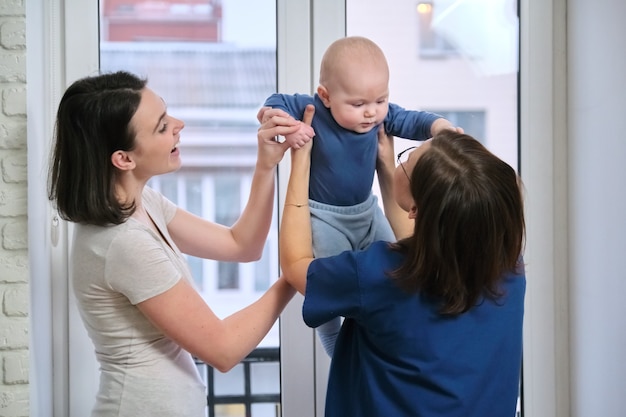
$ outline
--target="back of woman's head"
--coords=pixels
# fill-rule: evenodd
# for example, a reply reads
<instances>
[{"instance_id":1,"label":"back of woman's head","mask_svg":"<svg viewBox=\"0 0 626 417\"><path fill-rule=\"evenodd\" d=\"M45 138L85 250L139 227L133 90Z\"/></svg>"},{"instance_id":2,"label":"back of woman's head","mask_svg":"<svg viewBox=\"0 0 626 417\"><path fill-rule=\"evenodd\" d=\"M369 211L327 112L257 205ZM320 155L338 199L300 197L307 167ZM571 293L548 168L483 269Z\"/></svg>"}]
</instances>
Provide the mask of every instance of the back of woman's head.
<instances>
[{"instance_id":1,"label":"back of woman's head","mask_svg":"<svg viewBox=\"0 0 626 417\"><path fill-rule=\"evenodd\" d=\"M521 183L517 174L509 165L491 153L479 142L470 136L446 130L432 139L431 145L418 159L411 174L411 193L417 209L414 232L412 236L399 242L395 247L407 254L405 263L391 275L408 291L420 291L442 300L441 312L447 314L457 314L468 310L484 297L497 298L500 294L499 283L504 273L516 270L519 266L525 231Z\"/></svg>"},{"instance_id":2,"label":"back of woman's head","mask_svg":"<svg viewBox=\"0 0 626 417\"><path fill-rule=\"evenodd\" d=\"M76 81L65 91L58 108L55 126L55 141L49 173L48 198L54 202L62 218L79 223L101 225L118 224L124 221L132 211L135 204L119 202L115 194L116 170L111 162L111 155L118 150L130 151L135 145L135 133L131 127L130 122L138 107L141 99L141 91L146 85L147 81L125 71L83 78Z\"/></svg>"}]
</instances>

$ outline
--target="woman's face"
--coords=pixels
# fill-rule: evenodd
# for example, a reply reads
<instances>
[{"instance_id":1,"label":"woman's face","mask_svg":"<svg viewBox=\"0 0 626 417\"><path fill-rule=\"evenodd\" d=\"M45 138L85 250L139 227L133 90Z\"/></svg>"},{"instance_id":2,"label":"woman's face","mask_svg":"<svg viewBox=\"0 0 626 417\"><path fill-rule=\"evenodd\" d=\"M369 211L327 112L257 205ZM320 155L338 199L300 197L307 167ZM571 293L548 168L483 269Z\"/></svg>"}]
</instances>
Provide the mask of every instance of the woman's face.
<instances>
[{"instance_id":1,"label":"woman's face","mask_svg":"<svg viewBox=\"0 0 626 417\"><path fill-rule=\"evenodd\" d=\"M136 147L128 153L135 163L134 173L140 178L149 178L153 176L174 171L180 168L181 163L179 150L180 132L184 127L184 122L168 115L166 105L162 98L149 88L144 88L141 94L141 100L137 110L130 123L135 132Z\"/></svg>"},{"instance_id":2,"label":"woman's face","mask_svg":"<svg viewBox=\"0 0 626 417\"><path fill-rule=\"evenodd\" d=\"M412 214L415 208L415 204L411 195L409 179L418 160L431 146L431 139L429 139L413 150L409 152L408 158L406 160L396 167L394 174L394 196L397 203L402 209Z\"/></svg>"}]
</instances>

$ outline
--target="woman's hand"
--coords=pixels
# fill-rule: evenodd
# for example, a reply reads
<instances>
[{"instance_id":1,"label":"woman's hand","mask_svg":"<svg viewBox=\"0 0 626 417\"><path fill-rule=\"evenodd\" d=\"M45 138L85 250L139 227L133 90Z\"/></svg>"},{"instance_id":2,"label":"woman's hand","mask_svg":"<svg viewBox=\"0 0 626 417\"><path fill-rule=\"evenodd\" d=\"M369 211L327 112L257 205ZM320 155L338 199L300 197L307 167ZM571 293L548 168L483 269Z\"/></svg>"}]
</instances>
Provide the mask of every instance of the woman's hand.
<instances>
[{"instance_id":1,"label":"woman's hand","mask_svg":"<svg viewBox=\"0 0 626 417\"><path fill-rule=\"evenodd\" d=\"M384 124L379 127L378 136L378 151L376 165L377 172L382 172L385 168L392 172L395 168L394 138L394 137L391 135L387 135L384 128Z\"/></svg>"},{"instance_id":2,"label":"woman's hand","mask_svg":"<svg viewBox=\"0 0 626 417\"><path fill-rule=\"evenodd\" d=\"M289 147L288 143L276 141L278 136L283 136L297 132L301 127L302 123L294 118L284 111L279 109L274 109L267 107L262 107L257 114L257 118L261 123L257 133L258 143L258 156L257 165L259 168L272 169L281 161L284 154Z\"/></svg>"},{"instance_id":3,"label":"woman's hand","mask_svg":"<svg viewBox=\"0 0 626 417\"><path fill-rule=\"evenodd\" d=\"M387 135L382 124L378 132L378 153L376 165L377 176L380 187L384 211L385 215L389 221L396 238L399 239L412 235L414 224L413 219L409 219L408 213L399 206L396 201L396 192L395 188L397 185L395 178L396 165L394 149L394 139L392 135ZM404 175L401 180L406 181ZM407 193L409 192L407 184Z\"/></svg>"}]
</instances>

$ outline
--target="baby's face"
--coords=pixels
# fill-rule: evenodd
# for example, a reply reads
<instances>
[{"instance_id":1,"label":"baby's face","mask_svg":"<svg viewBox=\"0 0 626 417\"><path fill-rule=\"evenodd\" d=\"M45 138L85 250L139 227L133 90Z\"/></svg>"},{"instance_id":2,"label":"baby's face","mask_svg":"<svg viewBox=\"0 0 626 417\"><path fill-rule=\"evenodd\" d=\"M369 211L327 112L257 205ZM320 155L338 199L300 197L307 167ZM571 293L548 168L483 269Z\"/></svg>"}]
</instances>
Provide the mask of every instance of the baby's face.
<instances>
[{"instance_id":1,"label":"baby's face","mask_svg":"<svg viewBox=\"0 0 626 417\"><path fill-rule=\"evenodd\" d=\"M351 71L347 69L346 74L328 90L328 99L326 104L337 123L344 128L359 133L366 133L373 129L383 122L388 112L388 76L386 72L381 73L355 68Z\"/></svg>"}]
</instances>

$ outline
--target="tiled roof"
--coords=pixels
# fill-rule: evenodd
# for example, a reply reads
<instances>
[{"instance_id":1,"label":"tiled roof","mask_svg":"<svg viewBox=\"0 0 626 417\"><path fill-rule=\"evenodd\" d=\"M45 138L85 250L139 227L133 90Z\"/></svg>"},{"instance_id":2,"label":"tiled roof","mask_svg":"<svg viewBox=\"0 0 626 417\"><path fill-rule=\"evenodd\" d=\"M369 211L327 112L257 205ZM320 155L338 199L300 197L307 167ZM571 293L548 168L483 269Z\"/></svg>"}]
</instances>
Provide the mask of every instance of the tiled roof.
<instances>
[{"instance_id":1,"label":"tiled roof","mask_svg":"<svg viewBox=\"0 0 626 417\"><path fill-rule=\"evenodd\" d=\"M149 87L165 98L169 106L205 108L259 108L270 94L276 91L276 53L274 49L240 48L228 44L192 43L156 43L148 42L114 43L101 44L101 71L126 70L148 78Z\"/></svg>"}]
</instances>

